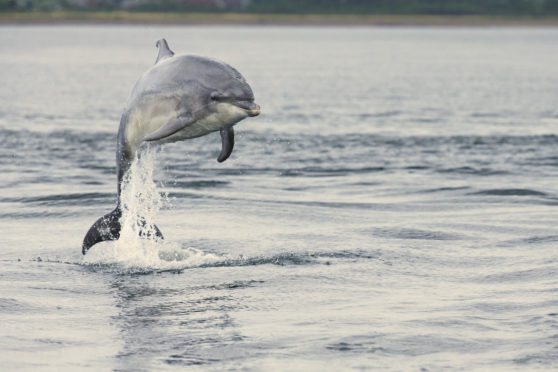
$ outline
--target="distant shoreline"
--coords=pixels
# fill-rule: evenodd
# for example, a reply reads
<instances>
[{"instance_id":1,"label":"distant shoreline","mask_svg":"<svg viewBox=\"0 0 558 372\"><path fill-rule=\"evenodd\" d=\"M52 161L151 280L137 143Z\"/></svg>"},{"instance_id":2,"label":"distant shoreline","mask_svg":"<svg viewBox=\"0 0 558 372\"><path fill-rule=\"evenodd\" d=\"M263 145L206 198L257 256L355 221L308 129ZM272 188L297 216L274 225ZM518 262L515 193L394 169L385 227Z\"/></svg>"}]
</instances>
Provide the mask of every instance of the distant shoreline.
<instances>
[{"instance_id":1,"label":"distant shoreline","mask_svg":"<svg viewBox=\"0 0 558 372\"><path fill-rule=\"evenodd\" d=\"M184 25L304 25L359 26L461 26L482 27L493 26L558 27L558 17L529 17L495 16L400 15L366 15L278 14L217 13L187 13L104 11L106 12L78 11L57 11L55 12L10 12L0 13L0 24L131 24L161 24Z\"/></svg>"}]
</instances>

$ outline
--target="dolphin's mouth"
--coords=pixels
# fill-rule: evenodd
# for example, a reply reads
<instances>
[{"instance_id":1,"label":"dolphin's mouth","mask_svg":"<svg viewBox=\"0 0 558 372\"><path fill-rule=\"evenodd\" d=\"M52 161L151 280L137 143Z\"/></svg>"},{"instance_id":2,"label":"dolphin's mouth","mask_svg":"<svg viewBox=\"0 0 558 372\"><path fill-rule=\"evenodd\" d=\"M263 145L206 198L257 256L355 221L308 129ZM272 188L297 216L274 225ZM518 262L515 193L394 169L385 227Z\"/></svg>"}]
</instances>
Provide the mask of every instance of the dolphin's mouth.
<instances>
[{"instance_id":1,"label":"dolphin's mouth","mask_svg":"<svg viewBox=\"0 0 558 372\"><path fill-rule=\"evenodd\" d=\"M246 111L248 115L248 116L253 117L259 115L261 111L260 106L252 101L235 101L233 104L238 107Z\"/></svg>"}]
</instances>

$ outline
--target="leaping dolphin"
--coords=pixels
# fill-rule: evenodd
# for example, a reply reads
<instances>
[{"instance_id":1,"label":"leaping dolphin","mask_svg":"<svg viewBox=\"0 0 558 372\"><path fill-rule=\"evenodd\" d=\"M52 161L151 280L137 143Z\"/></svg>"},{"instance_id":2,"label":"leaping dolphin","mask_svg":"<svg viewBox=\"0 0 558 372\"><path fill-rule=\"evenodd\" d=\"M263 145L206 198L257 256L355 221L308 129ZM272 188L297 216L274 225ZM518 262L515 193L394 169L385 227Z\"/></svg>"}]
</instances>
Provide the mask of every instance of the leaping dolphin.
<instances>
[{"instance_id":1,"label":"leaping dolphin","mask_svg":"<svg viewBox=\"0 0 558 372\"><path fill-rule=\"evenodd\" d=\"M209 58L190 55L175 55L164 38L156 42L159 51L155 64L142 75L133 88L121 119L118 133L116 158L118 183L117 188L118 203L113 211L98 219L87 232L82 245L82 253L85 254L95 244L102 241L119 239L121 229L120 220L122 215L120 195L123 181L139 148L144 142L165 143L178 141L202 136L220 130L222 141L222 150L217 160L222 163L230 156L234 145L234 125L245 118L259 115L261 109L254 101L254 95L251 88L241 74L228 64ZM162 237L159 229L155 226L157 236Z\"/></svg>"}]
</instances>

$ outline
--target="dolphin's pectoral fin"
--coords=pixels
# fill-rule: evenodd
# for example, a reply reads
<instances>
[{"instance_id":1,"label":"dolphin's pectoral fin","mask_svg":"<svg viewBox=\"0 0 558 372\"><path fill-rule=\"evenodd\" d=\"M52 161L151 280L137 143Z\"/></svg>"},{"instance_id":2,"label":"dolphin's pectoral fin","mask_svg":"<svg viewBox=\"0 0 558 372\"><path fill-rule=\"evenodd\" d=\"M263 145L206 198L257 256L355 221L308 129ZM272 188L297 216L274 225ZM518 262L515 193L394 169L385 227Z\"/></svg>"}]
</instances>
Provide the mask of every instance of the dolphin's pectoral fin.
<instances>
[{"instance_id":1,"label":"dolphin's pectoral fin","mask_svg":"<svg viewBox=\"0 0 558 372\"><path fill-rule=\"evenodd\" d=\"M165 59L174 56L174 53L169 47L167 42L164 38L159 40L156 43L156 47L160 48L159 49L159 53L155 62L156 65L160 60Z\"/></svg>"},{"instance_id":2,"label":"dolphin's pectoral fin","mask_svg":"<svg viewBox=\"0 0 558 372\"><path fill-rule=\"evenodd\" d=\"M230 128L222 129L220 132L222 140L222 149L220 154L218 158L218 162L223 162L229 157L233 150L234 144L234 131L233 127L228 127Z\"/></svg>"},{"instance_id":3,"label":"dolphin's pectoral fin","mask_svg":"<svg viewBox=\"0 0 558 372\"><path fill-rule=\"evenodd\" d=\"M90 248L97 243L109 240L116 240L119 238L121 229L120 218L123 214L118 206L115 210L98 219L91 227L84 238L82 245L82 253L85 255Z\"/></svg>"},{"instance_id":4,"label":"dolphin's pectoral fin","mask_svg":"<svg viewBox=\"0 0 558 372\"><path fill-rule=\"evenodd\" d=\"M191 124L195 121L190 114L186 114L175 118L171 119L159 129L143 138L144 141L151 141L160 140L170 136L174 134L187 126Z\"/></svg>"}]
</instances>

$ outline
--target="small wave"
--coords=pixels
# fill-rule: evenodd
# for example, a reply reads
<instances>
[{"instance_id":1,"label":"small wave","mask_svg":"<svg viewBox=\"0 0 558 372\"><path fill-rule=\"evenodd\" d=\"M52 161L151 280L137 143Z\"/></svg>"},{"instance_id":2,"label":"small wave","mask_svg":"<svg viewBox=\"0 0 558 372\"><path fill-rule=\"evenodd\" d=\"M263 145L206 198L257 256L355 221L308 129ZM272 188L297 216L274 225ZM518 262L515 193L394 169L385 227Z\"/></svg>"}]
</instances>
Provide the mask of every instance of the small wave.
<instances>
[{"instance_id":1,"label":"small wave","mask_svg":"<svg viewBox=\"0 0 558 372\"><path fill-rule=\"evenodd\" d=\"M208 287L204 287L202 288L207 288L219 290L224 290L237 289L248 288L256 286L265 283L264 281L260 280L237 280L235 281L226 283L222 283L217 285L212 285Z\"/></svg>"},{"instance_id":2,"label":"small wave","mask_svg":"<svg viewBox=\"0 0 558 372\"><path fill-rule=\"evenodd\" d=\"M464 167L446 168L437 170L438 173L451 174L463 174L472 175L485 176L502 175L506 175L510 173L508 171L489 169L491 168L479 168L479 169L467 166L462 166Z\"/></svg>"},{"instance_id":3,"label":"small wave","mask_svg":"<svg viewBox=\"0 0 558 372\"><path fill-rule=\"evenodd\" d=\"M0 150L0 158L24 160L26 165L40 165L46 168L58 165L58 161L66 161L73 159L71 166L85 167L81 164L93 166L103 161L97 154L105 154L113 147L114 133L83 131L85 132L71 131L35 132L27 130L14 131L0 128Z\"/></svg>"},{"instance_id":4,"label":"small wave","mask_svg":"<svg viewBox=\"0 0 558 372\"><path fill-rule=\"evenodd\" d=\"M498 246L503 247L513 247L525 245L553 243L558 242L558 235L550 235L548 236L532 236L524 238L508 240L503 241L498 244Z\"/></svg>"},{"instance_id":5,"label":"small wave","mask_svg":"<svg viewBox=\"0 0 558 372\"><path fill-rule=\"evenodd\" d=\"M289 177L306 176L312 176L316 177L325 176L343 176L349 174L360 174L381 172L387 169L384 167L373 167L351 168L336 168L314 167L306 167L302 168L281 170L281 176Z\"/></svg>"},{"instance_id":6,"label":"small wave","mask_svg":"<svg viewBox=\"0 0 558 372\"><path fill-rule=\"evenodd\" d=\"M535 282L545 280L551 280L555 277L556 269L555 264L547 267L541 267L530 269L518 270L486 275L478 278L474 281L482 283L504 283L523 282L521 283L530 282Z\"/></svg>"},{"instance_id":7,"label":"small wave","mask_svg":"<svg viewBox=\"0 0 558 372\"><path fill-rule=\"evenodd\" d=\"M194 193L170 191L168 191L167 194L168 198L173 199L199 199L204 198L204 196L199 194Z\"/></svg>"},{"instance_id":8,"label":"small wave","mask_svg":"<svg viewBox=\"0 0 558 372\"><path fill-rule=\"evenodd\" d=\"M401 239L420 240L461 240L464 238L458 235L447 233L439 231L433 231L414 229L407 228L395 229L379 228L373 230L373 234L380 237Z\"/></svg>"},{"instance_id":9,"label":"small wave","mask_svg":"<svg viewBox=\"0 0 558 372\"><path fill-rule=\"evenodd\" d=\"M526 160L521 162L521 166L536 167L544 166L551 167L557 167L558 165L558 156L546 156L542 155L544 156L535 156Z\"/></svg>"},{"instance_id":10,"label":"small wave","mask_svg":"<svg viewBox=\"0 0 558 372\"><path fill-rule=\"evenodd\" d=\"M428 189L420 191L422 193L433 193L451 191L458 191L470 189L470 187L468 186L463 186L459 187L444 187L432 189Z\"/></svg>"},{"instance_id":11,"label":"small wave","mask_svg":"<svg viewBox=\"0 0 558 372\"><path fill-rule=\"evenodd\" d=\"M66 345L71 345L75 343L73 343L62 339L46 338L37 338L33 341L40 343L51 345L55 345L59 346Z\"/></svg>"},{"instance_id":12,"label":"small wave","mask_svg":"<svg viewBox=\"0 0 558 372\"><path fill-rule=\"evenodd\" d=\"M498 118L503 116L503 114L502 113L486 112L475 112L470 114L470 116L474 118Z\"/></svg>"},{"instance_id":13,"label":"small wave","mask_svg":"<svg viewBox=\"0 0 558 372\"><path fill-rule=\"evenodd\" d=\"M30 197L22 197L4 198L0 198L0 202L13 202L30 203L47 202L68 201L88 199L102 199L111 197L115 196L113 194L105 193L70 193L66 194L55 194L42 196Z\"/></svg>"},{"instance_id":14,"label":"small wave","mask_svg":"<svg viewBox=\"0 0 558 372\"><path fill-rule=\"evenodd\" d=\"M429 170L430 168L429 166L419 165L410 165L412 166L407 166L402 169L409 170Z\"/></svg>"},{"instance_id":15,"label":"small wave","mask_svg":"<svg viewBox=\"0 0 558 372\"><path fill-rule=\"evenodd\" d=\"M547 194L543 192L535 190L529 189L490 189L486 190L483 190L476 192L468 194L471 195L478 195L499 196L547 196Z\"/></svg>"},{"instance_id":16,"label":"small wave","mask_svg":"<svg viewBox=\"0 0 558 372\"><path fill-rule=\"evenodd\" d=\"M279 202L282 204L287 204L305 206L313 207L334 208L344 209L344 208L367 209L390 209L394 207L393 205L367 202L363 202L359 203L355 202L330 202L308 201L297 201L287 200ZM269 201L272 203L276 203L276 201Z\"/></svg>"},{"instance_id":17,"label":"small wave","mask_svg":"<svg viewBox=\"0 0 558 372\"><path fill-rule=\"evenodd\" d=\"M163 360L165 363L171 366L176 366L174 367L180 366L187 367L196 366L200 366L213 363L219 361L219 359L211 358L207 358L188 355L187 356L178 354L174 354L169 356L169 358Z\"/></svg>"},{"instance_id":18,"label":"small wave","mask_svg":"<svg viewBox=\"0 0 558 372\"><path fill-rule=\"evenodd\" d=\"M88 160L78 165L80 166L79 167L83 169L94 170L100 171L100 173L107 174L115 174L116 170L116 167L111 165L112 166L105 166Z\"/></svg>"},{"instance_id":19,"label":"small wave","mask_svg":"<svg viewBox=\"0 0 558 372\"><path fill-rule=\"evenodd\" d=\"M206 180L190 181L180 181L176 180L176 181L169 182L169 186L174 188L197 189L203 189L217 187L222 187L231 183L227 181Z\"/></svg>"},{"instance_id":20,"label":"small wave","mask_svg":"<svg viewBox=\"0 0 558 372\"><path fill-rule=\"evenodd\" d=\"M2 128L0 128L0 140L16 140L39 141L43 142L45 140L66 140L67 142L86 143L109 139L114 139L115 135L113 132L107 132L97 131L93 132L89 131L63 130L56 130L49 132L42 132L32 131L27 129L17 130Z\"/></svg>"},{"instance_id":21,"label":"small wave","mask_svg":"<svg viewBox=\"0 0 558 372\"><path fill-rule=\"evenodd\" d=\"M551 242L558 242L558 235L553 235L549 236L535 236L523 239L521 240L524 242L528 244L546 243Z\"/></svg>"},{"instance_id":22,"label":"small wave","mask_svg":"<svg viewBox=\"0 0 558 372\"><path fill-rule=\"evenodd\" d=\"M531 354L525 356L520 358L516 358L512 361L518 365L523 366L531 364L541 366L547 366L549 371L554 368L552 367L558 359L558 352L554 350L550 351ZM547 343L554 343L556 340L551 340Z\"/></svg>"},{"instance_id":23,"label":"small wave","mask_svg":"<svg viewBox=\"0 0 558 372\"><path fill-rule=\"evenodd\" d=\"M329 350L343 352L349 352L361 354L364 353L369 353L384 352L387 350L384 348L376 345L374 341L367 342L341 342L332 344L325 347Z\"/></svg>"},{"instance_id":24,"label":"small wave","mask_svg":"<svg viewBox=\"0 0 558 372\"><path fill-rule=\"evenodd\" d=\"M48 209L50 210L32 211L25 211L21 210L5 212L0 212L0 218L28 219L43 218L57 218L72 217L80 213L75 211L69 210L65 210L55 211Z\"/></svg>"},{"instance_id":25,"label":"small wave","mask_svg":"<svg viewBox=\"0 0 558 372\"><path fill-rule=\"evenodd\" d=\"M332 351L339 352L360 354L367 353L371 354L376 353L383 353L395 355L414 356L426 355L441 352L464 353L471 353L480 352L493 342L493 340L483 339L468 339L446 336L418 335L403 337L398 337L398 335L382 334L373 334L348 337L339 342L327 345L326 348Z\"/></svg>"},{"instance_id":26,"label":"small wave","mask_svg":"<svg viewBox=\"0 0 558 372\"><path fill-rule=\"evenodd\" d=\"M35 307L21 301L11 298L0 298L0 313L17 313L28 312L36 309Z\"/></svg>"},{"instance_id":27,"label":"small wave","mask_svg":"<svg viewBox=\"0 0 558 372\"><path fill-rule=\"evenodd\" d=\"M396 110L391 110L387 111L383 111L372 113L359 113L351 115L361 120L367 120L373 118L384 118L397 116L402 114L403 112L404 111Z\"/></svg>"},{"instance_id":28,"label":"small wave","mask_svg":"<svg viewBox=\"0 0 558 372\"><path fill-rule=\"evenodd\" d=\"M43 113L38 112L40 113L31 113L23 115L24 118L28 120L45 120L49 121L60 120L69 119L69 117L64 115L55 115Z\"/></svg>"},{"instance_id":29,"label":"small wave","mask_svg":"<svg viewBox=\"0 0 558 372\"><path fill-rule=\"evenodd\" d=\"M436 118L416 117L418 118L412 118L411 120L418 123L441 123L443 119L443 118L440 117Z\"/></svg>"}]
</instances>

